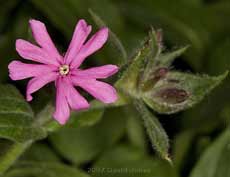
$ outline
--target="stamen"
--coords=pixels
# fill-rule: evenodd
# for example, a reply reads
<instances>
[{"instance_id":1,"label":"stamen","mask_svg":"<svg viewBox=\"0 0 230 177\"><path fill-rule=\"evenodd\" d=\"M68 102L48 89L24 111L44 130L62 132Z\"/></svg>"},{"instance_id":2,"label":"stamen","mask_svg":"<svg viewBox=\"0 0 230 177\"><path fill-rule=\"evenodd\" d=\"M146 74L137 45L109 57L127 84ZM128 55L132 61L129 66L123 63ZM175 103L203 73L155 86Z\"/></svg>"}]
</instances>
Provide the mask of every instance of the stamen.
<instances>
[{"instance_id":1,"label":"stamen","mask_svg":"<svg viewBox=\"0 0 230 177\"><path fill-rule=\"evenodd\" d=\"M59 73L62 75L67 75L69 72L69 66L67 65L63 65L59 67Z\"/></svg>"}]
</instances>

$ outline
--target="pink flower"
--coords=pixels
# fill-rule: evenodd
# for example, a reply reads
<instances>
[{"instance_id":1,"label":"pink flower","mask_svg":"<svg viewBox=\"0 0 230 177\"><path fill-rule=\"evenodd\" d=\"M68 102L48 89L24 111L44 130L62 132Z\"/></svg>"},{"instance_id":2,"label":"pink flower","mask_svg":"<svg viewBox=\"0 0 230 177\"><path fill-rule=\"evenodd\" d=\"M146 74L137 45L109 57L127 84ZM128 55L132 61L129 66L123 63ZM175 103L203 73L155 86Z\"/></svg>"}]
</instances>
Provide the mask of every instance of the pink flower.
<instances>
[{"instance_id":1,"label":"pink flower","mask_svg":"<svg viewBox=\"0 0 230 177\"><path fill-rule=\"evenodd\" d=\"M79 68L82 62L89 56L101 48L107 40L108 36L108 28L102 28L86 42L86 40L91 31L91 26L88 26L84 20L80 20L77 24L71 41L68 49L64 56L60 55L52 41L47 31L45 26L42 22L35 20L30 20L30 25L34 37L39 46L34 45L27 41L20 39L16 40L16 49L20 56L25 59L40 63L41 64L26 64L16 60L11 62L8 67L9 68L10 78L13 80L20 80L28 78L32 78L28 83L26 96L28 101L32 100L31 94L37 91L45 85L51 82L55 81L56 91L56 109L53 115L56 120L61 124L65 124L70 116L70 108L77 110L89 108L89 104L85 98L81 96L74 86L80 87L97 99L105 103L112 103L116 101L117 97L116 90L111 85L97 80L106 78L114 74L118 71L118 67L114 65L106 65L83 70Z\"/></svg>"}]
</instances>

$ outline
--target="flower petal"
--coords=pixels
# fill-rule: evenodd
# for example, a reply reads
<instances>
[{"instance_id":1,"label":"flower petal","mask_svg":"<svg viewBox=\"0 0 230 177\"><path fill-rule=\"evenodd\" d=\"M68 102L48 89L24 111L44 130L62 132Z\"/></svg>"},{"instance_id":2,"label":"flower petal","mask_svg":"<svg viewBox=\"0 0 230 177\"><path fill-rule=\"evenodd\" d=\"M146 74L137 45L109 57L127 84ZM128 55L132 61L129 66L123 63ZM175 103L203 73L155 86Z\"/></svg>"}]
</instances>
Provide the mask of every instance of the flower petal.
<instances>
[{"instance_id":1,"label":"flower petal","mask_svg":"<svg viewBox=\"0 0 230 177\"><path fill-rule=\"evenodd\" d=\"M117 99L117 94L115 89L110 85L106 83L99 81L98 81L95 79L83 79L76 77L73 76L72 78L72 82L77 86L79 86L88 92L97 99L105 103L112 103L116 101Z\"/></svg>"},{"instance_id":2,"label":"flower petal","mask_svg":"<svg viewBox=\"0 0 230 177\"><path fill-rule=\"evenodd\" d=\"M76 26L75 29L73 36L68 49L65 55L64 60L65 60L67 64L71 63L71 62L76 56L83 44L87 38L91 31L91 26L88 26L84 19L80 20L79 21Z\"/></svg>"},{"instance_id":3,"label":"flower petal","mask_svg":"<svg viewBox=\"0 0 230 177\"><path fill-rule=\"evenodd\" d=\"M30 101L34 98L30 95L35 92L47 84L53 81L57 78L57 73L53 72L51 72L34 78L29 81L27 87L27 94L26 92L27 97L27 101Z\"/></svg>"},{"instance_id":4,"label":"flower petal","mask_svg":"<svg viewBox=\"0 0 230 177\"><path fill-rule=\"evenodd\" d=\"M41 63L45 64L58 65L58 62L51 57L48 53L39 47L34 45L29 42L22 39L18 39L16 42L16 49L19 54L22 58L30 60Z\"/></svg>"},{"instance_id":5,"label":"flower petal","mask_svg":"<svg viewBox=\"0 0 230 177\"><path fill-rule=\"evenodd\" d=\"M119 68L115 65L103 65L105 66L93 67L88 69L82 70L76 70L74 73L75 76L83 78L106 78L114 74L118 71Z\"/></svg>"},{"instance_id":6,"label":"flower petal","mask_svg":"<svg viewBox=\"0 0 230 177\"><path fill-rule=\"evenodd\" d=\"M54 44L47 31L45 24L37 20L32 19L32 20L29 21L32 32L35 39L38 44L47 52L48 52L51 57L56 60L61 62L62 60L62 58L59 53Z\"/></svg>"},{"instance_id":7,"label":"flower petal","mask_svg":"<svg viewBox=\"0 0 230 177\"><path fill-rule=\"evenodd\" d=\"M86 58L98 50L104 45L108 38L108 28L101 28L97 33L92 36L90 40L83 45L78 54L72 62L71 64L71 68L74 68L79 67L84 60Z\"/></svg>"},{"instance_id":8,"label":"flower petal","mask_svg":"<svg viewBox=\"0 0 230 177\"><path fill-rule=\"evenodd\" d=\"M81 96L78 92L74 87L72 83L69 79L70 78L65 78L64 80L63 78L65 85L65 93L67 100L68 103L72 109L78 110L85 109L89 108L89 104L85 98Z\"/></svg>"},{"instance_id":9,"label":"flower petal","mask_svg":"<svg viewBox=\"0 0 230 177\"><path fill-rule=\"evenodd\" d=\"M53 115L53 116L60 124L64 125L67 121L69 118L70 114L70 110L65 94L66 89L66 85L67 84L63 83L63 78L59 77L56 83L57 92L56 90L56 109Z\"/></svg>"},{"instance_id":10,"label":"flower petal","mask_svg":"<svg viewBox=\"0 0 230 177\"><path fill-rule=\"evenodd\" d=\"M45 73L48 73L55 69L54 67L46 65L38 64L26 64L19 61L14 60L8 65L9 73L10 73L9 75L12 80L20 80L28 78L33 77L39 76Z\"/></svg>"}]
</instances>

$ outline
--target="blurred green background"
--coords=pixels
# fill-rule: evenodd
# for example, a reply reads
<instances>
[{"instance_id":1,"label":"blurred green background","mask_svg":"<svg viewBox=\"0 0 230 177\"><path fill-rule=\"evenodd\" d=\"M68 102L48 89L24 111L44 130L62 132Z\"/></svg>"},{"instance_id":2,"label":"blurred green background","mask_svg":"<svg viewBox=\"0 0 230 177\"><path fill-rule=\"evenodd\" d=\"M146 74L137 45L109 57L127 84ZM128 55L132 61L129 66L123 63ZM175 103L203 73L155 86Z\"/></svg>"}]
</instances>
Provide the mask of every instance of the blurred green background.
<instances>
[{"instance_id":1,"label":"blurred green background","mask_svg":"<svg viewBox=\"0 0 230 177\"><path fill-rule=\"evenodd\" d=\"M59 131L52 134L46 139L32 146L21 158L38 162L41 166L30 166L35 171L41 169L45 171L51 170L53 174L59 177L71 176L72 172L66 172L55 166L44 164L58 161L69 166L78 167L86 171L91 171L91 176L104 177L108 176L125 177L131 176L150 177L184 177L188 176L195 177L230 177L230 138L228 130L230 119L230 80L228 77L211 95L193 108L180 113L168 116L157 115L169 135L171 148L170 153L173 162L172 166L155 155L147 138L140 118L128 108L126 112L119 108L113 108L106 110L103 116L100 111L87 115L89 120L98 121L94 126L82 126L64 127ZM26 82L13 82L9 80L7 66L11 60L19 58L15 50L15 39L22 38L32 41L31 33L28 27L28 20L34 18L43 21L47 26L49 32L59 49L63 54L68 45L75 25L80 18L84 18L97 29L88 11L89 8L99 15L113 32L118 36L124 45L130 57L147 35L151 26L157 29L162 29L164 37L165 50L169 51L185 45L191 45L185 54L175 60L172 67L178 70L195 73L206 73L210 75L219 75L230 68L230 0L112 0L0 0L0 82L14 84L24 95ZM117 55L108 44L104 49L85 63L86 66L120 62ZM50 97L51 88L47 87L36 93L32 105L35 112L40 111L54 97ZM22 173L12 172L11 177L30 176ZM50 175L48 172L40 175L45 177ZM114 170L124 169L122 173ZM103 167L108 171L102 171ZM141 171L130 171L134 169ZM125 171L126 167L130 170Z\"/></svg>"}]
</instances>

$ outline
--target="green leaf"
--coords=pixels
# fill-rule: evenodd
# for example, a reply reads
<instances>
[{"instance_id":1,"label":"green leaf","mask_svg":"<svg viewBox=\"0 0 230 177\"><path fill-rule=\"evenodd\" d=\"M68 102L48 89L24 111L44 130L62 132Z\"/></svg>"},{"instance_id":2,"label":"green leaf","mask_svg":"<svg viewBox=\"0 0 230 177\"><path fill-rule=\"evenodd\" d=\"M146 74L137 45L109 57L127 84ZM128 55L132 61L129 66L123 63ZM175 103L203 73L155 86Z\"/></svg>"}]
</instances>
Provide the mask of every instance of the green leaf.
<instances>
[{"instance_id":1,"label":"green leaf","mask_svg":"<svg viewBox=\"0 0 230 177\"><path fill-rule=\"evenodd\" d=\"M203 176L210 177L229 177L230 175L229 162L230 164L230 153L229 149L230 139L230 130L228 129L223 133L222 133L218 139L209 147L207 149L201 157L194 169L192 171L190 177L205 177Z\"/></svg>"},{"instance_id":2,"label":"green leaf","mask_svg":"<svg viewBox=\"0 0 230 177\"><path fill-rule=\"evenodd\" d=\"M21 154L23 154L28 147L32 144L32 141L26 141L28 142L20 143L12 143L12 142L3 147L1 145L1 149L4 153L1 154L0 159L0 175L3 175L15 161L19 158Z\"/></svg>"},{"instance_id":3,"label":"green leaf","mask_svg":"<svg viewBox=\"0 0 230 177\"><path fill-rule=\"evenodd\" d=\"M8 147L0 157L0 174L3 174L18 158L32 143L33 141L41 139L46 137L46 131L40 126L36 125L33 112L28 104L21 95L16 88L10 85L0 85L0 103L1 101L0 108L0 137L14 141L10 143Z\"/></svg>"},{"instance_id":4,"label":"green leaf","mask_svg":"<svg viewBox=\"0 0 230 177\"><path fill-rule=\"evenodd\" d=\"M216 77L210 77L205 75L203 76L199 76L191 74L186 73L174 72L169 72L166 77L158 81L151 90L141 93L143 99L151 108L160 113L168 114L173 113L189 108L198 103L214 88L221 83L221 81L225 79L228 74L228 72Z\"/></svg>"},{"instance_id":5,"label":"green leaf","mask_svg":"<svg viewBox=\"0 0 230 177\"><path fill-rule=\"evenodd\" d=\"M104 109L93 109L91 110L81 112L78 114L74 116L73 115L71 116L72 122L71 120L69 124L67 124L67 126L72 127L87 126L91 126L95 124L101 120L103 116L104 112Z\"/></svg>"},{"instance_id":6,"label":"green leaf","mask_svg":"<svg viewBox=\"0 0 230 177\"><path fill-rule=\"evenodd\" d=\"M78 112L74 111L72 111L71 115L69 119L69 120L65 126L68 127L72 127L91 126L95 124L99 121L100 121L102 117L104 112L104 108L102 107L103 108L91 109L87 110ZM57 131L63 127L59 124L58 124L56 120L54 120L53 115L54 109L53 104L51 104L49 103L38 115L36 121L36 125L44 126L44 127L47 131L52 132Z\"/></svg>"},{"instance_id":7,"label":"green leaf","mask_svg":"<svg viewBox=\"0 0 230 177\"><path fill-rule=\"evenodd\" d=\"M109 36L109 43L113 44L112 45L112 49L113 48L117 51L115 51L118 55L118 60L120 60L119 65L121 65L127 62L127 54L125 49L122 43L115 33L110 29ZM94 21L97 25L97 26L101 28L102 27L103 27L107 26L105 22L96 14L93 10L89 9L89 13L90 13Z\"/></svg>"},{"instance_id":8,"label":"green leaf","mask_svg":"<svg viewBox=\"0 0 230 177\"><path fill-rule=\"evenodd\" d=\"M12 127L11 127L8 125L0 125L0 137L8 139L13 141L20 142L24 142L31 139L35 140L42 139L46 137L46 133L44 129L43 128L29 127L17 127L17 125L15 125Z\"/></svg>"},{"instance_id":9,"label":"green leaf","mask_svg":"<svg viewBox=\"0 0 230 177\"><path fill-rule=\"evenodd\" d=\"M39 143L35 143L20 157L18 161L21 162L33 161L40 162L56 162L60 161L60 160L56 153L46 144Z\"/></svg>"},{"instance_id":10,"label":"green leaf","mask_svg":"<svg viewBox=\"0 0 230 177\"><path fill-rule=\"evenodd\" d=\"M230 123L230 116L229 118L230 112L230 104L226 104L223 108L220 113L220 119L222 119L224 124L225 124L229 125Z\"/></svg>"},{"instance_id":11,"label":"green leaf","mask_svg":"<svg viewBox=\"0 0 230 177\"><path fill-rule=\"evenodd\" d=\"M175 59L183 54L188 48L188 46L184 46L186 47L183 47L171 52L165 53L159 56L158 62L157 66L160 67L170 67L170 66Z\"/></svg>"},{"instance_id":12,"label":"green leaf","mask_svg":"<svg viewBox=\"0 0 230 177\"><path fill-rule=\"evenodd\" d=\"M165 131L161 125L159 121L146 107L142 101L135 101L135 105L143 120L146 128L147 133L150 139L151 143L153 147L160 156L164 159L170 162L171 162L168 152L169 148L169 140L167 135Z\"/></svg>"},{"instance_id":13,"label":"green leaf","mask_svg":"<svg viewBox=\"0 0 230 177\"><path fill-rule=\"evenodd\" d=\"M128 106L124 108L126 114L127 122L126 131L127 129L127 136L130 142L133 146L138 147L144 151L146 151L147 147L147 145L145 131L142 120L140 116L134 107L130 106Z\"/></svg>"},{"instance_id":14,"label":"green leaf","mask_svg":"<svg viewBox=\"0 0 230 177\"><path fill-rule=\"evenodd\" d=\"M111 108L106 110L102 120L96 124L92 126L78 127L79 126L68 127L64 127L57 132L51 134L50 138L51 142L58 151L63 157L76 164L80 164L88 162L96 157L100 153L107 148L111 146L120 139L123 135L125 131L125 116L120 108Z\"/></svg>"},{"instance_id":15,"label":"green leaf","mask_svg":"<svg viewBox=\"0 0 230 177\"><path fill-rule=\"evenodd\" d=\"M8 85L1 85L0 88L0 103L1 101L0 108L0 137L19 142L23 142L28 140L32 140L41 139L45 137L46 133L44 129L33 125L34 117L33 113L29 105L28 104L17 90L17 89L12 86Z\"/></svg>"},{"instance_id":16,"label":"green leaf","mask_svg":"<svg viewBox=\"0 0 230 177\"><path fill-rule=\"evenodd\" d=\"M101 110L100 108L96 109L91 109L79 112L75 111L72 112L70 117L69 120L65 126L72 127L91 126L95 124L99 121L100 121L102 117L104 112L104 108L102 106ZM54 108L52 104L49 103L38 115L36 121L36 125L44 126L47 131L51 132L58 131L58 130L63 127L55 121L53 117Z\"/></svg>"},{"instance_id":17,"label":"green leaf","mask_svg":"<svg viewBox=\"0 0 230 177\"><path fill-rule=\"evenodd\" d=\"M164 161L161 160L155 157L151 157L144 153L139 149L135 147L128 145L123 144L115 147L105 152L94 165L93 167L88 170L92 173L90 174L95 177L112 177L110 176L117 177L153 177L176 177L178 176L174 168Z\"/></svg>"},{"instance_id":18,"label":"green leaf","mask_svg":"<svg viewBox=\"0 0 230 177\"><path fill-rule=\"evenodd\" d=\"M7 172L4 176L5 177L32 177L30 176L37 177L89 177L89 175L76 168L70 167L66 165L60 163L56 163L48 162L50 163L44 162L26 162L28 163L23 162L25 163L20 163L15 167L11 170Z\"/></svg>"}]
</instances>

